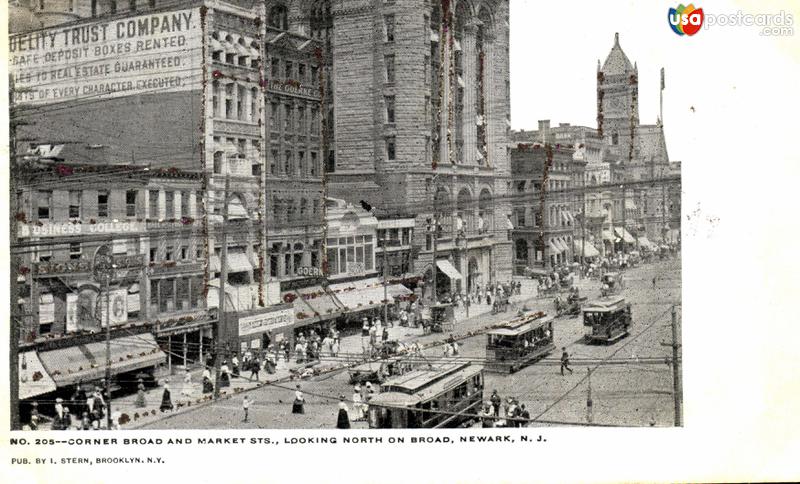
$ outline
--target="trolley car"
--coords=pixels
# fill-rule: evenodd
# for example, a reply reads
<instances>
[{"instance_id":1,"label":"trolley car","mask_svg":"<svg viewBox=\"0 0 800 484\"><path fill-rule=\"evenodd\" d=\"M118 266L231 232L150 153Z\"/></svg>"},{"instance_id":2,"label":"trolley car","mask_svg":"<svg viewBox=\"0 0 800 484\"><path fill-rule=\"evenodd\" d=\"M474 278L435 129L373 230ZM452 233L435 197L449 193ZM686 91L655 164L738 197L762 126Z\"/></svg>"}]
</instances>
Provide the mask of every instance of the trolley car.
<instances>
[{"instance_id":1,"label":"trolley car","mask_svg":"<svg viewBox=\"0 0 800 484\"><path fill-rule=\"evenodd\" d=\"M547 316L543 311L517 318L498 328L492 330L487 333L486 357L487 361L486 370L492 372L513 373L527 365L547 355L555 349L553 341L553 316Z\"/></svg>"},{"instance_id":2,"label":"trolley car","mask_svg":"<svg viewBox=\"0 0 800 484\"><path fill-rule=\"evenodd\" d=\"M373 397L369 402L368 420L370 428L443 428L462 427L477 419L477 415L483 400L483 366L468 363L450 363L423 370L418 370L384 381L380 388L381 392Z\"/></svg>"},{"instance_id":3,"label":"trolley car","mask_svg":"<svg viewBox=\"0 0 800 484\"><path fill-rule=\"evenodd\" d=\"M631 307L624 297L618 296L608 296L590 302L582 309L583 315L583 324L586 330L584 340L588 343L600 342L605 343L611 343L628 335L632 322Z\"/></svg>"}]
</instances>

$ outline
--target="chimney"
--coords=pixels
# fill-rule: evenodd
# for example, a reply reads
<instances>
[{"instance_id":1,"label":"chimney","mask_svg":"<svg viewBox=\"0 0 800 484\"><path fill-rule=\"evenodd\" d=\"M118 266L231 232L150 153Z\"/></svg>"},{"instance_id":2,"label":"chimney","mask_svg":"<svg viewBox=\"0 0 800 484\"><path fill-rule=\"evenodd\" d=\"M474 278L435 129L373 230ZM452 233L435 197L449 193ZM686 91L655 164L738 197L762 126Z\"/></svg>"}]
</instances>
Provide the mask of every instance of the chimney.
<instances>
[{"instance_id":1,"label":"chimney","mask_svg":"<svg viewBox=\"0 0 800 484\"><path fill-rule=\"evenodd\" d=\"M550 143L550 120L538 120L539 128L539 140L543 143Z\"/></svg>"}]
</instances>

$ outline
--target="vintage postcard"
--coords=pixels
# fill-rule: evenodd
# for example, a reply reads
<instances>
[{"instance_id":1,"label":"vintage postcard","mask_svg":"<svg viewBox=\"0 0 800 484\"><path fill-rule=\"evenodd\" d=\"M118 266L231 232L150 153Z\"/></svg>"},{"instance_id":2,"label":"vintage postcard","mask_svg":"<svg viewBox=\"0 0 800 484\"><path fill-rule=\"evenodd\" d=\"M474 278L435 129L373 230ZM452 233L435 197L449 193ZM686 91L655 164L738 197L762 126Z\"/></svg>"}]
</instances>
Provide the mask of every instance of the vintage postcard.
<instances>
[{"instance_id":1,"label":"vintage postcard","mask_svg":"<svg viewBox=\"0 0 800 484\"><path fill-rule=\"evenodd\" d=\"M715 227L720 220L709 208L686 207L683 167L712 162L696 153L697 110L709 109L690 87L714 73L692 73L685 49L736 34L769 47L796 37L793 10L712 5L655 5L585 23L570 12L524 0L95 0L43 1L9 1L7 47L8 90L9 290L9 429L18 471L53 473L67 458L71 470L141 464L156 471L193 445L221 452L300 447L328 453L334 444L399 449L411 442L457 449L543 448L551 435L612 435L639 427L646 439L687 428L684 370L684 238ZM615 480L714 479L700 474L618 476ZM38 441L50 447L53 463L22 452ZM583 2L592 15L605 9Z\"/></svg>"}]
</instances>

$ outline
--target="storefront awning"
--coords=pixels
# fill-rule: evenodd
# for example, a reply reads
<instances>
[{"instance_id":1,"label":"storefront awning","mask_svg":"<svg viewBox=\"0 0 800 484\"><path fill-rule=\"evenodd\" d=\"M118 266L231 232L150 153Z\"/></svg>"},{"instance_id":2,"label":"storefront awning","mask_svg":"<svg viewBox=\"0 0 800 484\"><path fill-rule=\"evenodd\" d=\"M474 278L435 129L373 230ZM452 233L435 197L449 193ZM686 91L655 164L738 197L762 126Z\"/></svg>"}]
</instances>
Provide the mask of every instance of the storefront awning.
<instances>
[{"instance_id":1,"label":"storefront awning","mask_svg":"<svg viewBox=\"0 0 800 484\"><path fill-rule=\"evenodd\" d=\"M549 247L551 251L551 252L556 254L561 252L561 250L555 245L554 240L551 239L549 243Z\"/></svg>"},{"instance_id":2,"label":"storefront awning","mask_svg":"<svg viewBox=\"0 0 800 484\"><path fill-rule=\"evenodd\" d=\"M612 230L604 229L602 232L602 237L603 239L613 243L616 239L611 231Z\"/></svg>"},{"instance_id":3,"label":"storefront awning","mask_svg":"<svg viewBox=\"0 0 800 484\"><path fill-rule=\"evenodd\" d=\"M382 285L377 286L357 288L349 290L343 290L336 294L337 299L349 310L357 310L380 306L383 304L384 296L384 289ZM388 287L386 293L387 302L392 304L393 298L388 293Z\"/></svg>"},{"instance_id":4,"label":"storefront awning","mask_svg":"<svg viewBox=\"0 0 800 484\"><path fill-rule=\"evenodd\" d=\"M106 351L106 343L103 341L43 352L39 356L44 367L50 375L57 386L61 387L74 384L80 381L90 381L104 378L107 364ZM159 347L153 335L149 333L145 333L137 335L111 339L110 350L111 371L112 375L157 365L166 362L166 355Z\"/></svg>"},{"instance_id":5,"label":"storefront awning","mask_svg":"<svg viewBox=\"0 0 800 484\"><path fill-rule=\"evenodd\" d=\"M564 241L561 239L556 239L558 244L562 251L563 252L567 252L570 250L568 244Z\"/></svg>"},{"instance_id":6,"label":"storefront awning","mask_svg":"<svg viewBox=\"0 0 800 484\"><path fill-rule=\"evenodd\" d=\"M649 250L656 250L658 247L651 242L646 236L643 236L638 238L638 242L639 246L645 248Z\"/></svg>"},{"instance_id":7,"label":"storefront awning","mask_svg":"<svg viewBox=\"0 0 800 484\"><path fill-rule=\"evenodd\" d=\"M387 289L389 295L394 298L406 296L413 294L413 291L401 284L390 284Z\"/></svg>"},{"instance_id":8,"label":"storefront awning","mask_svg":"<svg viewBox=\"0 0 800 484\"><path fill-rule=\"evenodd\" d=\"M229 251L226 262L228 269L229 273L234 272L250 272L253 268L245 252L233 252Z\"/></svg>"},{"instance_id":9,"label":"storefront awning","mask_svg":"<svg viewBox=\"0 0 800 484\"><path fill-rule=\"evenodd\" d=\"M636 241L635 239L625 228L615 227L615 232L619 237L623 239L625 243L635 243Z\"/></svg>"},{"instance_id":10,"label":"storefront awning","mask_svg":"<svg viewBox=\"0 0 800 484\"><path fill-rule=\"evenodd\" d=\"M436 264L439 269L452 280L460 280L463 278L459 272L452 264L449 260L437 260Z\"/></svg>"},{"instance_id":11,"label":"storefront awning","mask_svg":"<svg viewBox=\"0 0 800 484\"><path fill-rule=\"evenodd\" d=\"M212 52L222 51L225 49L224 48L221 42L216 39L212 38L211 37L210 43Z\"/></svg>"},{"instance_id":12,"label":"storefront awning","mask_svg":"<svg viewBox=\"0 0 800 484\"><path fill-rule=\"evenodd\" d=\"M599 251L592 244L587 241L584 243L582 239L573 239L574 251L574 255L579 256L583 253L583 257L599 257L600 255Z\"/></svg>"},{"instance_id":13,"label":"storefront awning","mask_svg":"<svg viewBox=\"0 0 800 484\"><path fill-rule=\"evenodd\" d=\"M334 294L320 286L313 286L305 288L283 292L281 296L283 301L287 301L287 295L291 294L295 296L293 304L296 312L309 313L312 317L317 312L319 319L326 319L340 314L343 310L343 306ZM318 320L309 318L308 320L297 320L298 323L311 322Z\"/></svg>"},{"instance_id":14,"label":"storefront awning","mask_svg":"<svg viewBox=\"0 0 800 484\"><path fill-rule=\"evenodd\" d=\"M228 209L228 214L229 220L244 219L250 218L249 217L246 209L243 205L241 200L237 197L233 197L229 202Z\"/></svg>"},{"instance_id":15,"label":"storefront awning","mask_svg":"<svg viewBox=\"0 0 800 484\"><path fill-rule=\"evenodd\" d=\"M56 384L46 370L35 351L30 351L18 354L19 368L19 398L23 400L51 392L56 390Z\"/></svg>"}]
</instances>

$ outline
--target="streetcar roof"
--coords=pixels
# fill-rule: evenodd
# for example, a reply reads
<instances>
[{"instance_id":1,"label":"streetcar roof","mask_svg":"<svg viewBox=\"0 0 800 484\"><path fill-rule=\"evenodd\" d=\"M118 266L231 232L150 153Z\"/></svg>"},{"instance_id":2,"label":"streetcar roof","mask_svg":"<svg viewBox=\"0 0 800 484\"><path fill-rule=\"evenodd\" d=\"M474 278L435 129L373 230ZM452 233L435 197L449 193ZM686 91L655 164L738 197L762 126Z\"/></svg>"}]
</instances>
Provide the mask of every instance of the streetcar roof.
<instances>
[{"instance_id":1,"label":"streetcar roof","mask_svg":"<svg viewBox=\"0 0 800 484\"><path fill-rule=\"evenodd\" d=\"M538 316L535 318L526 318L523 320L513 320L507 323L502 327L491 330L486 333L487 335L514 336L521 335L541 327L554 320L554 317L542 313L544 316Z\"/></svg>"},{"instance_id":2,"label":"streetcar roof","mask_svg":"<svg viewBox=\"0 0 800 484\"><path fill-rule=\"evenodd\" d=\"M422 403L441 394L457 386L475 376L479 374L483 371L483 367L479 365L470 365L444 379L437 381L433 384L425 387L413 395L421 400Z\"/></svg>"},{"instance_id":3,"label":"streetcar roof","mask_svg":"<svg viewBox=\"0 0 800 484\"><path fill-rule=\"evenodd\" d=\"M583 312L601 312L614 311L620 309L625 306L625 298L621 296L608 296L591 301L583 308Z\"/></svg>"},{"instance_id":4,"label":"streetcar roof","mask_svg":"<svg viewBox=\"0 0 800 484\"><path fill-rule=\"evenodd\" d=\"M391 391L396 391L408 394L413 394L428 393L428 387L434 387L441 381L450 381L454 378L459 378L468 373L478 373L483 370L481 366L468 363L446 363L431 369L425 369L415 370L405 374L387 380L380 386Z\"/></svg>"},{"instance_id":5,"label":"streetcar roof","mask_svg":"<svg viewBox=\"0 0 800 484\"><path fill-rule=\"evenodd\" d=\"M375 395L371 398L369 403L373 405L401 406L410 407L421 403L419 396L398 392L383 392Z\"/></svg>"}]
</instances>

